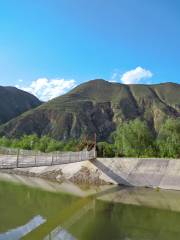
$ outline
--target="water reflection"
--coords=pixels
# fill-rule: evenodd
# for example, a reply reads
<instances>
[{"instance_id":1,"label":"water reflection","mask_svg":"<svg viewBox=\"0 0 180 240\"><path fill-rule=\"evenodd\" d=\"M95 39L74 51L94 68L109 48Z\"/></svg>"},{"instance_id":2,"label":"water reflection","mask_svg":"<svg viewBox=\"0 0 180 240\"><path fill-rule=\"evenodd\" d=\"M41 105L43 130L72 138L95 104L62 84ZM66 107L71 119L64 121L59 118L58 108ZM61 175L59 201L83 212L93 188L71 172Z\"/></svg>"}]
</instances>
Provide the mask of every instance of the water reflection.
<instances>
[{"instance_id":1,"label":"water reflection","mask_svg":"<svg viewBox=\"0 0 180 240\"><path fill-rule=\"evenodd\" d=\"M12 239L16 240L20 239L28 233L30 232L42 224L46 221L43 217L39 216L35 216L34 218L29 221L29 222L24 225L8 231L4 233L0 233L0 240L12 240Z\"/></svg>"},{"instance_id":2,"label":"water reflection","mask_svg":"<svg viewBox=\"0 0 180 240\"><path fill-rule=\"evenodd\" d=\"M45 237L44 240L77 240L76 238L71 235L71 234L61 227L59 227L55 228L50 234L47 234L49 235Z\"/></svg>"},{"instance_id":3,"label":"water reflection","mask_svg":"<svg viewBox=\"0 0 180 240\"><path fill-rule=\"evenodd\" d=\"M180 192L174 191L160 191L149 189L114 186L91 187L79 186L67 183L59 184L43 180L19 177L15 176L16 184L10 183L8 179L12 180L12 176L4 176L2 181L0 181L0 232L6 232L10 229L16 228L25 224L36 215L40 215L46 221L32 230L29 234L24 235L23 239L43 239L92 240L110 240L128 239L135 240L167 240L180 239ZM33 188L28 186L33 186L32 181L38 188ZM13 235L11 239L17 239Z\"/></svg>"}]
</instances>

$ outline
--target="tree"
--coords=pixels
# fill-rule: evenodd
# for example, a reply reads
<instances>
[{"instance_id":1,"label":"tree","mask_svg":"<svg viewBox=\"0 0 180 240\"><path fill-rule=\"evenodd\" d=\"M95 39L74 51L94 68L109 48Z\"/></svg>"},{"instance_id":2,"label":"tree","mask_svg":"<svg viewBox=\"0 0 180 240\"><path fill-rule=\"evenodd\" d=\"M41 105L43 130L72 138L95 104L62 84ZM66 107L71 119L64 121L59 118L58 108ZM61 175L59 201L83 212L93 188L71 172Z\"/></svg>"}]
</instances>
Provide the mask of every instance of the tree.
<instances>
[{"instance_id":1,"label":"tree","mask_svg":"<svg viewBox=\"0 0 180 240\"><path fill-rule=\"evenodd\" d=\"M115 156L115 152L114 145L112 144L110 144L106 142L100 142L98 143L97 144L97 151L98 157L113 157Z\"/></svg>"},{"instance_id":2,"label":"tree","mask_svg":"<svg viewBox=\"0 0 180 240\"><path fill-rule=\"evenodd\" d=\"M49 144L51 140L51 138L45 135L41 137L38 144L37 149L43 152L47 152L47 149Z\"/></svg>"},{"instance_id":3,"label":"tree","mask_svg":"<svg viewBox=\"0 0 180 240\"><path fill-rule=\"evenodd\" d=\"M121 156L137 157L144 156L151 156L155 155L155 146L153 146L153 137L150 130L145 122L144 122L137 119L136 120L121 124L118 128L114 136L116 151L116 155Z\"/></svg>"},{"instance_id":4,"label":"tree","mask_svg":"<svg viewBox=\"0 0 180 240\"><path fill-rule=\"evenodd\" d=\"M30 150L35 149L35 148L39 142L39 139L37 135L35 134L31 134L33 135L26 135L22 136L19 140L17 139L12 139L12 142L11 147L21 148L23 149Z\"/></svg>"},{"instance_id":5,"label":"tree","mask_svg":"<svg viewBox=\"0 0 180 240\"><path fill-rule=\"evenodd\" d=\"M9 147L10 147L12 143L11 139L8 138L4 136L1 138L0 139L0 146Z\"/></svg>"},{"instance_id":6,"label":"tree","mask_svg":"<svg viewBox=\"0 0 180 240\"><path fill-rule=\"evenodd\" d=\"M46 152L47 151L48 152L59 151L63 151L65 143L64 145L64 142L60 141L57 141L53 139L52 138L48 144Z\"/></svg>"},{"instance_id":7,"label":"tree","mask_svg":"<svg viewBox=\"0 0 180 240\"><path fill-rule=\"evenodd\" d=\"M74 139L71 139L65 143L63 150L66 151L77 151L79 142L78 141Z\"/></svg>"},{"instance_id":8,"label":"tree","mask_svg":"<svg viewBox=\"0 0 180 240\"><path fill-rule=\"evenodd\" d=\"M157 145L159 149L160 156L162 157L166 157L179 158L180 156L180 119L168 119L161 128L157 137Z\"/></svg>"}]
</instances>

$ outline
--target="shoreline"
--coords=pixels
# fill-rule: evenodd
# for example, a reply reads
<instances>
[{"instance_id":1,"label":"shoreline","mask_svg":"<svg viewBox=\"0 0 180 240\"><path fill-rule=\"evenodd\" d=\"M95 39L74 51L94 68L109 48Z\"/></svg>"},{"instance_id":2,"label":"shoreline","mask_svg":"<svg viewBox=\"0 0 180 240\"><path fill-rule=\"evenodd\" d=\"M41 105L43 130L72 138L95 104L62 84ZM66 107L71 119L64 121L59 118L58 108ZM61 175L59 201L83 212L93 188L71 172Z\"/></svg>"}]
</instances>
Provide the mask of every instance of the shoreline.
<instances>
[{"instance_id":1,"label":"shoreline","mask_svg":"<svg viewBox=\"0 0 180 240\"><path fill-rule=\"evenodd\" d=\"M49 180L56 181L60 183L64 181L68 181L77 184L86 184L98 186L103 185L117 184L114 182L109 178L102 174L100 170L99 170L95 167L93 167L93 164L89 161L82 161L84 162L80 162L65 164L50 166L33 167L25 168L4 169L0 169L0 173L14 174L23 176L41 178Z\"/></svg>"}]
</instances>

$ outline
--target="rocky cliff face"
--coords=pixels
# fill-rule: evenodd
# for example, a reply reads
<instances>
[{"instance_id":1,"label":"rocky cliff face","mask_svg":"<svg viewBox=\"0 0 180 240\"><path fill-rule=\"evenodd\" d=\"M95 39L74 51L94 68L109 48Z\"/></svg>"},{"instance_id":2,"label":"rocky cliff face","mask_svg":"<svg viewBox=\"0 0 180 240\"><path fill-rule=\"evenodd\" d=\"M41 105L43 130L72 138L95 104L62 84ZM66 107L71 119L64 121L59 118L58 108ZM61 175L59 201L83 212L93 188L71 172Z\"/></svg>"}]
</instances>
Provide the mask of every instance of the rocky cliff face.
<instances>
[{"instance_id":1,"label":"rocky cliff face","mask_svg":"<svg viewBox=\"0 0 180 240\"><path fill-rule=\"evenodd\" d=\"M28 93L18 89L14 87L4 87L0 86L0 124L4 123L15 117L16 117L26 111L36 107L40 105L41 103L41 101L31 94Z\"/></svg>"},{"instance_id":2,"label":"rocky cliff face","mask_svg":"<svg viewBox=\"0 0 180 240\"><path fill-rule=\"evenodd\" d=\"M96 132L98 140L106 140L120 122L127 121L137 118L144 120L150 125L153 131L157 131L164 120L169 117L178 118L180 117L180 84L168 83L153 85L125 85L117 83L112 83L102 80L94 80L80 85L68 93L43 104L39 107L24 114L10 121L0 128L0 134L16 137L26 134L36 133L39 135L44 135L46 134L57 139L66 139L74 137L78 138L84 134L91 135Z\"/></svg>"}]
</instances>

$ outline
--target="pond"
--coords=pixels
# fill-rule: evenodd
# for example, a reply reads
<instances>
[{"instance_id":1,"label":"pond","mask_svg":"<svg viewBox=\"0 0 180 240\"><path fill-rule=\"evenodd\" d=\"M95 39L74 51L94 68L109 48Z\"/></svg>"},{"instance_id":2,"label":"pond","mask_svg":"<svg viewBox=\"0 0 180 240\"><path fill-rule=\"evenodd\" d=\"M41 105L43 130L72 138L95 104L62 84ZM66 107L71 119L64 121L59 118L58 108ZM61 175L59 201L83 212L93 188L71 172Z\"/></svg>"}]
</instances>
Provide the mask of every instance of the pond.
<instances>
[{"instance_id":1,"label":"pond","mask_svg":"<svg viewBox=\"0 0 180 240\"><path fill-rule=\"evenodd\" d=\"M5 174L1 173L0 176L0 240L7 240L26 239L37 240L41 239L66 240L120 240L167 240L180 239L180 193L176 191L170 191L146 189L128 188L113 185L98 187L78 186L71 183L63 183L51 182L46 180Z\"/></svg>"}]
</instances>

